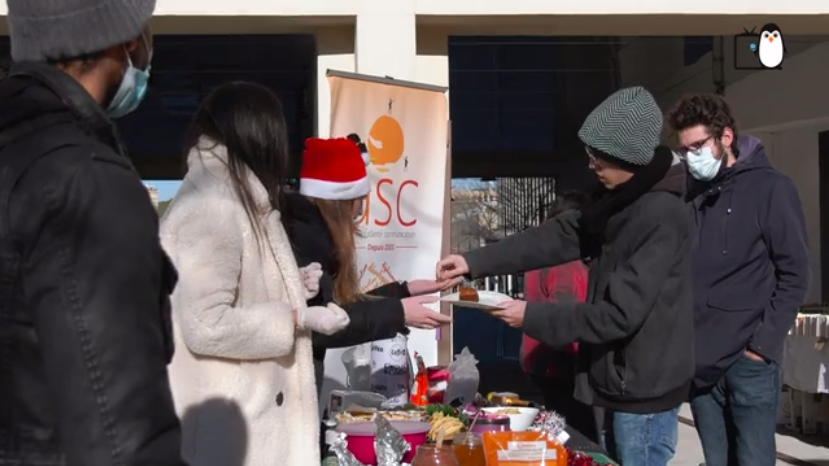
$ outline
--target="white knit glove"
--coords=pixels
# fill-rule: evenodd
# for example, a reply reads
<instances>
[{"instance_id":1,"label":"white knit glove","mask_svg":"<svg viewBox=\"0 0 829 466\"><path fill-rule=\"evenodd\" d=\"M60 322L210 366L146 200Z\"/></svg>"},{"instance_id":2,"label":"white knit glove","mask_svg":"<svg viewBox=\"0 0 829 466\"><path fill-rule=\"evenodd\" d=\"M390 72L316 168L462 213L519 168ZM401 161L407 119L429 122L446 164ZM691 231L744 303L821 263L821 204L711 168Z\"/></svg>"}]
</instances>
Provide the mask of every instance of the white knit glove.
<instances>
[{"instance_id":1,"label":"white knit glove","mask_svg":"<svg viewBox=\"0 0 829 466\"><path fill-rule=\"evenodd\" d=\"M320 280L323 274L320 263L313 262L307 266L299 269L304 286L304 295L306 300L309 300L317 296L320 290Z\"/></svg>"},{"instance_id":2,"label":"white knit glove","mask_svg":"<svg viewBox=\"0 0 829 466\"><path fill-rule=\"evenodd\" d=\"M298 326L302 329L308 329L318 333L330 336L346 328L350 322L348 314L341 308L335 304L330 303L326 306L312 306L305 309L299 314L299 319Z\"/></svg>"}]
</instances>

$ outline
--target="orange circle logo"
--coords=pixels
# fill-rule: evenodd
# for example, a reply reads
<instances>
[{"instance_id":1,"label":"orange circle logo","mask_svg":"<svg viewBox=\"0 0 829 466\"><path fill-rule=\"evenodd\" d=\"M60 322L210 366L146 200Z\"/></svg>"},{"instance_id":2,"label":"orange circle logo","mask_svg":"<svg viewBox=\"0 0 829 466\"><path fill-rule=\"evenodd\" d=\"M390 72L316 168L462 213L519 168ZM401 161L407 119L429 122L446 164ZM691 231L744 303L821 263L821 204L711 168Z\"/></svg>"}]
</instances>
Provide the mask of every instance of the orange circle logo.
<instances>
[{"instance_id":1,"label":"orange circle logo","mask_svg":"<svg viewBox=\"0 0 829 466\"><path fill-rule=\"evenodd\" d=\"M369 133L368 146L371 163L381 171L385 171L388 169L383 167L384 165L393 164L399 161L404 152L404 133L400 124L397 120L388 115L381 115L373 124Z\"/></svg>"}]
</instances>

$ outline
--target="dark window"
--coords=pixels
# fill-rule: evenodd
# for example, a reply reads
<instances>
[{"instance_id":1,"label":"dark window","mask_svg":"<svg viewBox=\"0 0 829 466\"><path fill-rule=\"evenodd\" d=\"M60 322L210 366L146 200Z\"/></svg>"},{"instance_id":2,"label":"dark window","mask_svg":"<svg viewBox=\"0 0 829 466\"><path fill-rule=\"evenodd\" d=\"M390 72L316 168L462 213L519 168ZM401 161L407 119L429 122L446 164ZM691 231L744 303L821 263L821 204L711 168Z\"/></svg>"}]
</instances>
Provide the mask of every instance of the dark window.
<instances>
[{"instance_id":1,"label":"dark window","mask_svg":"<svg viewBox=\"0 0 829 466\"><path fill-rule=\"evenodd\" d=\"M713 36L686 36L684 39L684 66L689 66L694 64L707 54L713 52Z\"/></svg>"},{"instance_id":2,"label":"dark window","mask_svg":"<svg viewBox=\"0 0 829 466\"><path fill-rule=\"evenodd\" d=\"M449 37L450 111L453 121L453 148L463 151L531 150L552 150L554 146L553 138L555 98L558 71L555 64L557 44L555 38L535 37Z\"/></svg>"},{"instance_id":3,"label":"dark window","mask_svg":"<svg viewBox=\"0 0 829 466\"><path fill-rule=\"evenodd\" d=\"M174 164L181 165L184 135L193 113L205 95L218 85L235 80L253 81L273 89L282 101L289 131L291 149L296 161L300 155L306 138L313 135L313 126L316 82L316 46L314 36L305 35L155 35L154 40L154 59L149 90L144 102L136 111L117 122L130 154L140 167L142 157L170 157ZM0 37L0 69L10 54L8 37Z\"/></svg>"},{"instance_id":4,"label":"dark window","mask_svg":"<svg viewBox=\"0 0 829 466\"><path fill-rule=\"evenodd\" d=\"M214 88L224 83L237 80L253 81L270 88L277 94L282 102L289 130L291 150L295 158L300 156L305 139L313 134L313 127L316 54L314 36L270 35L232 35L172 36L156 35L154 39L154 57L150 88L144 103L133 113L118 121L123 137L132 157L139 162L142 157L163 155L181 159L184 135L194 112L203 98Z\"/></svg>"}]
</instances>

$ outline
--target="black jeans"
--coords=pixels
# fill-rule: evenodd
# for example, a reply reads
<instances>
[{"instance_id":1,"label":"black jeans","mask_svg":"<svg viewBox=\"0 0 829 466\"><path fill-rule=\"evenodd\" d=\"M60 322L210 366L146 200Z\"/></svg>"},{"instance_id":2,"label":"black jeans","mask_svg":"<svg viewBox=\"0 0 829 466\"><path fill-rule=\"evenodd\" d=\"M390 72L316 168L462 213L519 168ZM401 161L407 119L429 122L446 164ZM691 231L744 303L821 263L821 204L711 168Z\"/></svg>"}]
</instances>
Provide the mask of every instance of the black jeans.
<instances>
[{"instance_id":1,"label":"black jeans","mask_svg":"<svg viewBox=\"0 0 829 466\"><path fill-rule=\"evenodd\" d=\"M742 356L726 373L716 385L705 390L692 392L691 405L696 427L704 450L706 466L774 466L776 462L775 436L778 410L781 394L781 370L775 362L758 361Z\"/></svg>"},{"instance_id":2,"label":"black jeans","mask_svg":"<svg viewBox=\"0 0 829 466\"><path fill-rule=\"evenodd\" d=\"M600 445L603 423L603 409L595 408L579 401L574 398L575 385L573 379L552 379L544 376L530 375L533 382L537 385L544 395L544 401L546 409L555 411L565 418L567 425L583 434L590 441Z\"/></svg>"}]
</instances>

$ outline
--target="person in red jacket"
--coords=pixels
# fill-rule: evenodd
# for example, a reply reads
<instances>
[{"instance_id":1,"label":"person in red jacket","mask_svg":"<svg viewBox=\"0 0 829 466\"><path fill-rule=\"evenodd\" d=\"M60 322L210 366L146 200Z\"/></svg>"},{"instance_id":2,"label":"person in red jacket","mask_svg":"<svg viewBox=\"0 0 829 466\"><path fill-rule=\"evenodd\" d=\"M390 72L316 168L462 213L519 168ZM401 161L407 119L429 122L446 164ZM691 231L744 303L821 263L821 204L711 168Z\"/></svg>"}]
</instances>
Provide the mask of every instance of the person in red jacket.
<instances>
[{"instance_id":1,"label":"person in red jacket","mask_svg":"<svg viewBox=\"0 0 829 466\"><path fill-rule=\"evenodd\" d=\"M578 343L573 343L563 348L552 348L524 334L523 336L520 359L523 370L543 393L546 408L554 410L565 417L568 424L592 440L597 441L599 432L592 408L574 398L575 382L575 365L578 348ZM588 267L579 260L557 266L527 272L524 277L525 301L548 302L574 301L584 302L587 296L588 284ZM586 202L587 196L580 191L568 191L557 196L556 200L547 215L548 220L566 210L578 209Z\"/></svg>"}]
</instances>

